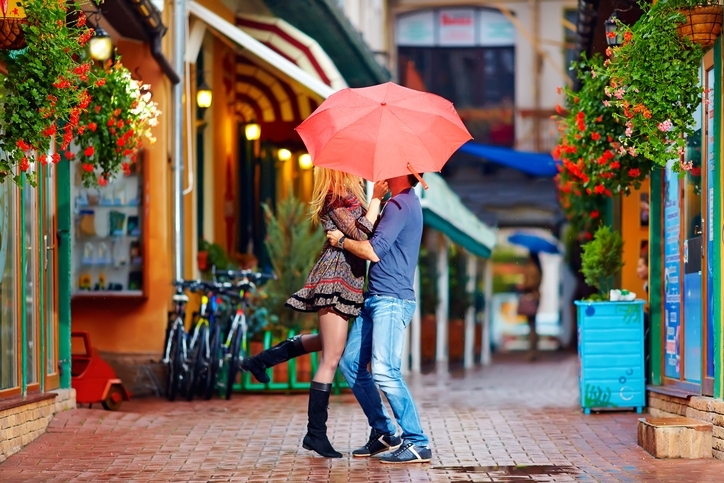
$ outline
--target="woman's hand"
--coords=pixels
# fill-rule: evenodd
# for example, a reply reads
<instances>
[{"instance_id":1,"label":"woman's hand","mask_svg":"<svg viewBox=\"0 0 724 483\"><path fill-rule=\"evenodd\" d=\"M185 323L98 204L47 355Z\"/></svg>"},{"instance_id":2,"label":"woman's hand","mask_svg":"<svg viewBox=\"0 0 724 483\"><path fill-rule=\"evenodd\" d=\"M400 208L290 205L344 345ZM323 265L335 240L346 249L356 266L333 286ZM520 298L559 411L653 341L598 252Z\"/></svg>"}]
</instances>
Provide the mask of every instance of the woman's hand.
<instances>
[{"instance_id":1,"label":"woman's hand","mask_svg":"<svg viewBox=\"0 0 724 483\"><path fill-rule=\"evenodd\" d=\"M384 180L375 182L373 190L372 199L377 199L382 200L386 195L389 190L388 183Z\"/></svg>"}]
</instances>

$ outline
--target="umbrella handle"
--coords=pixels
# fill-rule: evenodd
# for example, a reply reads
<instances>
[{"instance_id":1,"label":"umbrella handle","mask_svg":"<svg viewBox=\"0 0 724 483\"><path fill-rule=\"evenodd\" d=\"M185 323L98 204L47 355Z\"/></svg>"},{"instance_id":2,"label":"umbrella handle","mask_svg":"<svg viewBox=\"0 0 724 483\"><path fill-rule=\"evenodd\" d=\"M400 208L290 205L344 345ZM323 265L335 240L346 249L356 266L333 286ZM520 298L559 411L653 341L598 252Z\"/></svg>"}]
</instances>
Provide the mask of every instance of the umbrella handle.
<instances>
[{"instance_id":1,"label":"umbrella handle","mask_svg":"<svg viewBox=\"0 0 724 483\"><path fill-rule=\"evenodd\" d=\"M420 175L420 174L416 172L410 163L408 163L407 166L408 170L413 174L422 185L425 190L429 190L429 186L427 184Z\"/></svg>"}]
</instances>

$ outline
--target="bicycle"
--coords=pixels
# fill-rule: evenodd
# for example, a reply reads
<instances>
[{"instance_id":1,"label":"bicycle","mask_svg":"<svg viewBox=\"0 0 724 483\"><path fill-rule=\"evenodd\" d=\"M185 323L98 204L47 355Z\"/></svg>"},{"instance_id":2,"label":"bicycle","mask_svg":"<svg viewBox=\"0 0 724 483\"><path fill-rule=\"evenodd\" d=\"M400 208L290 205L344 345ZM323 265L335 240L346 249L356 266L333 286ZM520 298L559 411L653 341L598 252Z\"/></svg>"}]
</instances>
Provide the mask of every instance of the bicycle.
<instances>
[{"instance_id":1,"label":"bicycle","mask_svg":"<svg viewBox=\"0 0 724 483\"><path fill-rule=\"evenodd\" d=\"M186 363L187 348L186 343L187 335L185 327L186 306L189 300L183 290L192 288L196 282L178 280L174 282L176 290L173 296L174 310L169 315L164 355L162 362L167 365L167 375L166 396L169 401L174 401L182 386L188 370Z\"/></svg>"},{"instance_id":2,"label":"bicycle","mask_svg":"<svg viewBox=\"0 0 724 483\"><path fill-rule=\"evenodd\" d=\"M249 293L255 292L256 288L268 280L277 278L274 274L266 274L245 270L238 271L230 270L218 270L212 266L212 275L215 280L218 275L234 280L241 279L234 285L237 292L225 291L224 295L236 301L236 310L231 322L225 342L222 346L222 358L220 362L222 370L224 364L226 368L226 381L224 389L225 399L230 399L233 392L233 386L239 372L241 359L246 352L248 327L247 323L246 312L251 305L248 300Z\"/></svg>"}]
</instances>

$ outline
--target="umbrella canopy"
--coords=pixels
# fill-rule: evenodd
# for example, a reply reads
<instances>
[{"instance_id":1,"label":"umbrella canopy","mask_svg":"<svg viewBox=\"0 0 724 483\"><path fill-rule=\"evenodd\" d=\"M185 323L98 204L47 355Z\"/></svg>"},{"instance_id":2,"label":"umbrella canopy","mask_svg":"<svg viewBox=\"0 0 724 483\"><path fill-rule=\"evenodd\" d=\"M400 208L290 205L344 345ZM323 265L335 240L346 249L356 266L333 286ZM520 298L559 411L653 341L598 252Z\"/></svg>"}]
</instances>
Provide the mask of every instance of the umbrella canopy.
<instances>
[{"instance_id":1,"label":"umbrella canopy","mask_svg":"<svg viewBox=\"0 0 724 483\"><path fill-rule=\"evenodd\" d=\"M389 82L371 87L342 89L328 97L297 129L311 156L314 165L339 170L360 176L371 181L376 181L406 175L413 171L419 173L440 171L451 155L464 143L472 138L451 103L440 96L410 89Z\"/></svg>"},{"instance_id":2,"label":"umbrella canopy","mask_svg":"<svg viewBox=\"0 0 724 483\"><path fill-rule=\"evenodd\" d=\"M508 237L508 242L527 248L530 252L541 253L541 252L555 254L559 253L558 247L550 241L536 235L519 232Z\"/></svg>"}]
</instances>

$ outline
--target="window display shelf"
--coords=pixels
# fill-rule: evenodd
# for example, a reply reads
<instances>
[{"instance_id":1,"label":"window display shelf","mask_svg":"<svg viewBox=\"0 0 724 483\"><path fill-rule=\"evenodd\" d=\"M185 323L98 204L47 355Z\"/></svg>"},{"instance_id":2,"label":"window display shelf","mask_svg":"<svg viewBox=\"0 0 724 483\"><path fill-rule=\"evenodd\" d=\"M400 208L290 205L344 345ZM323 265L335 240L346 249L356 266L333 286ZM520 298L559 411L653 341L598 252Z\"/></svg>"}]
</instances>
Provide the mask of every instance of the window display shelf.
<instances>
[{"instance_id":1,"label":"window display shelf","mask_svg":"<svg viewBox=\"0 0 724 483\"><path fill-rule=\"evenodd\" d=\"M141 154L137 163L133 163L131 173L127 175L121 174L106 186L91 188L83 187L76 163L71 163L72 174L74 181L72 189L73 223L71 236L72 242L72 295L73 299L106 298L146 298L146 272L145 268L146 226L144 199L147 188L143 174L143 165L147 156Z\"/></svg>"}]
</instances>

